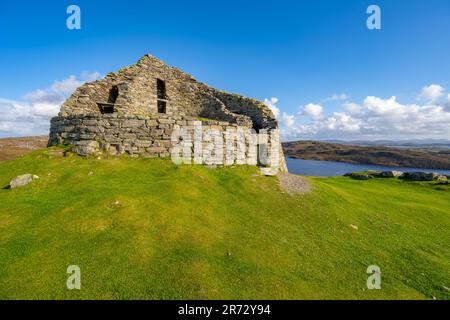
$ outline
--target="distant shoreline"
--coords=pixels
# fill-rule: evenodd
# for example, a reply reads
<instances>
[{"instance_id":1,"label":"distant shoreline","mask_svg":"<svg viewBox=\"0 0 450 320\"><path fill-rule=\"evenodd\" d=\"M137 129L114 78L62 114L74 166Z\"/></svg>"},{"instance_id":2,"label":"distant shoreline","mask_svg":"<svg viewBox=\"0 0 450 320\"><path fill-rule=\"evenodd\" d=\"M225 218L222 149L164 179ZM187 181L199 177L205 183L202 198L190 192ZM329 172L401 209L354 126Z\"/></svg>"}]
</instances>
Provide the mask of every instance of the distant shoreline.
<instances>
[{"instance_id":1,"label":"distant shoreline","mask_svg":"<svg viewBox=\"0 0 450 320\"><path fill-rule=\"evenodd\" d=\"M297 141L283 143L284 152L286 156L295 159L329 161L354 164L377 165L381 166L431 169L442 170L450 170L450 149L443 147L433 147L427 148L418 146L413 148L399 147L369 146L358 146L336 143L332 143L317 141Z\"/></svg>"}]
</instances>

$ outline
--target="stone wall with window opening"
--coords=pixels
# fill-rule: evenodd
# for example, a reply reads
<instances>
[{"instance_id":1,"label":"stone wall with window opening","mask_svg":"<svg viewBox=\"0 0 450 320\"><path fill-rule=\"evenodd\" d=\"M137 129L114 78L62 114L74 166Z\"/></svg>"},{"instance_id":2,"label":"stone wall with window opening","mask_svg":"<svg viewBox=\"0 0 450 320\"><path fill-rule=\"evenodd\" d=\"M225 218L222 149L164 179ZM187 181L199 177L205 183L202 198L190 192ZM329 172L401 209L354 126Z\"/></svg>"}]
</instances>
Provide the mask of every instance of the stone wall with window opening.
<instances>
[{"instance_id":1,"label":"stone wall with window opening","mask_svg":"<svg viewBox=\"0 0 450 320\"><path fill-rule=\"evenodd\" d=\"M49 145L62 144L72 144L76 152L82 154L92 154L98 151L104 151L110 154L128 153L133 156L167 156L170 146L169 132L175 126L182 126L185 122L201 120L214 122L216 126L251 128L258 130L278 129L278 123L270 109L260 101L220 91L197 81L190 75L167 65L153 56L146 55L135 64L124 68L114 73L109 73L104 79L81 85L62 106L59 115L52 120L50 134Z\"/></svg>"}]
</instances>

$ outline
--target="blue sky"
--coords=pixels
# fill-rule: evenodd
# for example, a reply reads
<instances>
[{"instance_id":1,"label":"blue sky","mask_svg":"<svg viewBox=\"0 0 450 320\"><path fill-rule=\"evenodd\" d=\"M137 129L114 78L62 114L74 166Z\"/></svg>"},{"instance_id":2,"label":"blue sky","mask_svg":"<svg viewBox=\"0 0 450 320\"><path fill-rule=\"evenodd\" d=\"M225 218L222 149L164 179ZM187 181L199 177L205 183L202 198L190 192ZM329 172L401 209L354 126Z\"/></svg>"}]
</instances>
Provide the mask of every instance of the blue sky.
<instances>
[{"instance_id":1,"label":"blue sky","mask_svg":"<svg viewBox=\"0 0 450 320\"><path fill-rule=\"evenodd\" d=\"M9 113L13 112L12 101L33 108L33 101L26 101L26 95L39 89L48 92L52 85L73 75L80 82L90 79L89 73L97 72L103 75L135 62L147 52L191 74L199 80L218 88L265 100L276 96L280 120L286 128L286 137L337 138L389 138L389 132L396 132L391 138L414 138L419 137L450 138L449 132L434 123L420 132L411 132L396 126L394 131L384 127L377 136L372 128L376 121L368 118L370 113L380 116L380 108L398 108L389 98L395 95L399 105L425 107L431 105L440 107L445 119L448 113L447 90L450 86L450 0L408 1L395 0L383 1L379 0L241 1L137 1L74 0L70 1L25 1L0 3L0 100ZM380 6L382 14L382 30L369 30L366 26L366 9L371 3ZM68 30L66 26L66 9L71 3L81 7L82 30ZM332 119L335 112L355 117L360 130L339 130L331 123L343 121L342 114ZM18 135L35 132L14 130L11 124L13 116L9 115L0 129L0 135ZM432 85L440 93L421 102L417 98L424 87ZM343 109L343 103L359 105L367 115L358 117ZM422 118L434 110L422 109ZM381 100L367 101L367 97L373 97ZM308 104L317 106L304 109Z\"/></svg>"}]
</instances>

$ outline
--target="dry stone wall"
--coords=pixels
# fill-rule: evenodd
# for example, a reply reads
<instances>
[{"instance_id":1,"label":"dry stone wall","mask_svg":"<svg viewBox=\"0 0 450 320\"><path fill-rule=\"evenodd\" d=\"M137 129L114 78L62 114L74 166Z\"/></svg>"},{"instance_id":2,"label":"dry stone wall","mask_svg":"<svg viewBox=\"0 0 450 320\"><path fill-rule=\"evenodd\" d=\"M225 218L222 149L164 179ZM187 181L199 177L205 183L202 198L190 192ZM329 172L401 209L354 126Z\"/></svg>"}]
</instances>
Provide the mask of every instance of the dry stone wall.
<instances>
[{"instance_id":1,"label":"dry stone wall","mask_svg":"<svg viewBox=\"0 0 450 320\"><path fill-rule=\"evenodd\" d=\"M78 88L63 105L60 112L60 116L87 114L101 114L99 104L110 102L110 96L112 88L117 88L118 95L114 102L117 113L122 114L147 115L152 114L158 114L157 101L157 79L163 80L165 84L165 98L167 106L165 114L176 116L190 116L217 119L241 125L252 125L252 120L244 114L238 114L228 110L226 105L219 98L219 91L195 80L192 76L177 69L166 65L160 60L147 54L136 64L122 69L115 73L109 73L104 79L88 83Z\"/></svg>"},{"instance_id":2,"label":"dry stone wall","mask_svg":"<svg viewBox=\"0 0 450 320\"><path fill-rule=\"evenodd\" d=\"M49 145L56 145L60 144L73 145L73 151L78 154L87 156L103 153L115 156L123 154L127 154L133 157L174 157L174 148L182 163L191 163L211 165L241 165L245 164L266 166L277 165L280 160L277 153L280 143L278 135L270 135L258 134L248 126L241 126L222 121L202 121L189 117L155 116L151 117L110 114L101 116L91 115L74 115L66 117L56 117L52 119ZM259 152L265 151L268 157L263 162ZM261 143L262 147L256 144Z\"/></svg>"}]
</instances>

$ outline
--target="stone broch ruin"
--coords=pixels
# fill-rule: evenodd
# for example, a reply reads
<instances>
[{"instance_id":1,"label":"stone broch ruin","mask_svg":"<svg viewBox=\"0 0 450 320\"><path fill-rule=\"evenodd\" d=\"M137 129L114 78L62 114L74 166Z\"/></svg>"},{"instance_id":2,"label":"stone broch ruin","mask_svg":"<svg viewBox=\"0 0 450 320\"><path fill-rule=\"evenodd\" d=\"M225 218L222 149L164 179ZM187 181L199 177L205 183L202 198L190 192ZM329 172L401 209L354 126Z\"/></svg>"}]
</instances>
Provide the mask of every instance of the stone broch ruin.
<instances>
[{"instance_id":1,"label":"stone broch ruin","mask_svg":"<svg viewBox=\"0 0 450 320\"><path fill-rule=\"evenodd\" d=\"M81 85L62 106L58 116L51 120L49 146L61 144L73 146L73 151L81 155L94 155L100 153L106 153L112 155L128 154L132 156L153 157L170 157L172 149L177 142L170 138L175 129L194 130L195 126L201 124L203 128L212 129L221 134L245 130L245 142L248 146L251 137L250 128L260 133L263 129L278 132L278 123L270 109L260 101L217 90L197 81L190 75L167 65L160 60L150 55L145 55L137 64L126 67L115 73L109 73L104 79ZM218 164L231 165L235 164L268 165L260 163L258 155L251 147L243 153L233 154L234 158L227 157L225 152L216 154L208 164ZM268 157L273 161L278 161L280 171L287 171L278 135L271 134L264 147L267 151L276 146L280 153L281 157ZM184 147L189 146L189 142L184 142ZM213 138L208 144L215 143Z\"/></svg>"}]
</instances>

